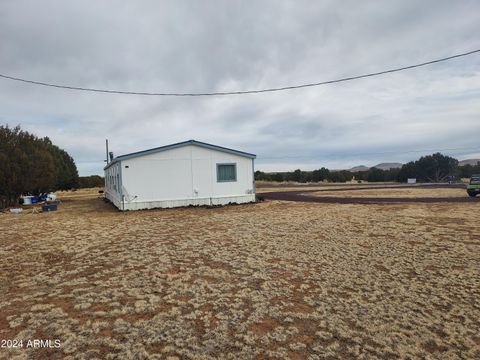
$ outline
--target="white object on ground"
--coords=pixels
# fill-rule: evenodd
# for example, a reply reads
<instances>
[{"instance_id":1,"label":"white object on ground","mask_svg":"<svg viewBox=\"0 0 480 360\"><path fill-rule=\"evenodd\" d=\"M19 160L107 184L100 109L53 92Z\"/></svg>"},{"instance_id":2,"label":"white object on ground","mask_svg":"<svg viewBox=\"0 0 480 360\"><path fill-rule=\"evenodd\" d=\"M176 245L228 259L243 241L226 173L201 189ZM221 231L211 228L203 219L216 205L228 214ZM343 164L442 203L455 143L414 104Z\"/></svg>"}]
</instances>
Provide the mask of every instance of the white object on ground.
<instances>
[{"instance_id":1,"label":"white object on ground","mask_svg":"<svg viewBox=\"0 0 480 360\"><path fill-rule=\"evenodd\" d=\"M24 210L21 208L11 208L10 211L11 213L18 214L22 212Z\"/></svg>"},{"instance_id":2,"label":"white object on ground","mask_svg":"<svg viewBox=\"0 0 480 360\"><path fill-rule=\"evenodd\" d=\"M31 200L33 196L25 196L21 197L23 198L23 205L30 205L32 204L32 200Z\"/></svg>"}]
</instances>

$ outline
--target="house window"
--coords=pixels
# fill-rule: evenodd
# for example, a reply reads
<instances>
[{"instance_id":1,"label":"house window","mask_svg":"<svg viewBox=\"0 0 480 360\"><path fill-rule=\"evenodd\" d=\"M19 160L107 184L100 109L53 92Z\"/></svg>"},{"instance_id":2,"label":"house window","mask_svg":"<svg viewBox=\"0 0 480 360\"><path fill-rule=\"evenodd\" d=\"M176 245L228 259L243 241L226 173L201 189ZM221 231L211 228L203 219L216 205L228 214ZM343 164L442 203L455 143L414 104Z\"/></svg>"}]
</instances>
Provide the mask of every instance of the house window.
<instances>
[{"instance_id":1,"label":"house window","mask_svg":"<svg viewBox=\"0 0 480 360\"><path fill-rule=\"evenodd\" d=\"M217 182L233 182L237 181L237 179L236 164L232 163L234 164L217 164Z\"/></svg>"}]
</instances>

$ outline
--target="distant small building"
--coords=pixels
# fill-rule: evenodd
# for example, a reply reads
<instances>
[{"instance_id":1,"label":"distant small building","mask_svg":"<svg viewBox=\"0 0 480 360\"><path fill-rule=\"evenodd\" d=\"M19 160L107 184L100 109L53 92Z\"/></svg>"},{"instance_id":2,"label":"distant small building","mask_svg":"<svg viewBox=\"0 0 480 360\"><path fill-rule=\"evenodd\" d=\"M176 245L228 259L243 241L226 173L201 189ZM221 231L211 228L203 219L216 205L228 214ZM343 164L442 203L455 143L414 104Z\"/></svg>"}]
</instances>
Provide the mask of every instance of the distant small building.
<instances>
[{"instance_id":1,"label":"distant small building","mask_svg":"<svg viewBox=\"0 0 480 360\"><path fill-rule=\"evenodd\" d=\"M104 169L105 175L105 197L121 210L132 210L158 208L165 208L195 205L223 205L231 203L246 203L255 201L254 162L256 155L194 140L183 142L155 148L115 157Z\"/></svg>"},{"instance_id":2,"label":"distant small building","mask_svg":"<svg viewBox=\"0 0 480 360\"><path fill-rule=\"evenodd\" d=\"M352 175L352 179L350 181L346 181L346 183L354 184L358 184L366 182L363 180L356 180L354 175L353 177Z\"/></svg>"}]
</instances>

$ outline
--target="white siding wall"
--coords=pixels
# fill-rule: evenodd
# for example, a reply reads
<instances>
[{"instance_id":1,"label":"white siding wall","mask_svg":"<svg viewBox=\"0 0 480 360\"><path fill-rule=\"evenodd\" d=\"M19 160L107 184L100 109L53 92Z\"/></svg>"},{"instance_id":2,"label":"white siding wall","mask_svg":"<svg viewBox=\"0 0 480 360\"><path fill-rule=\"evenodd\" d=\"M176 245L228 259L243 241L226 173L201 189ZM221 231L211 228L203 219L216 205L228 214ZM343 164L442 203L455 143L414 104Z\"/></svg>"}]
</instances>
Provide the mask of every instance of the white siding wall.
<instances>
[{"instance_id":1,"label":"white siding wall","mask_svg":"<svg viewBox=\"0 0 480 360\"><path fill-rule=\"evenodd\" d=\"M170 207L194 205L209 205L251 202L255 201L253 171L253 160L242 156L204 148L194 145L190 145L121 161L123 192L125 199L124 206L125 210L129 210L160 207ZM217 165L223 163L236 163L237 181L233 182L217 182Z\"/></svg>"},{"instance_id":2,"label":"white siding wall","mask_svg":"<svg viewBox=\"0 0 480 360\"><path fill-rule=\"evenodd\" d=\"M121 209L121 163L119 162L114 164L105 171L105 196L116 206Z\"/></svg>"}]
</instances>

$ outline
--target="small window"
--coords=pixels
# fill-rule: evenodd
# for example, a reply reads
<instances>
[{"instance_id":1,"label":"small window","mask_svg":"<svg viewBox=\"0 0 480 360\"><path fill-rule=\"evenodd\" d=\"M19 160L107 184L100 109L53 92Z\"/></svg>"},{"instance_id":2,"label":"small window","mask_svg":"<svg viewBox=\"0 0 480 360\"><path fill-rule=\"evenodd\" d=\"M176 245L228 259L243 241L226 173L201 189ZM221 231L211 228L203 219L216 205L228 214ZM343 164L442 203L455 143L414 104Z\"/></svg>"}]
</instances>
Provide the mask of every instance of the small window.
<instances>
[{"instance_id":1,"label":"small window","mask_svg":"<svg viewBox=\"0 0 480 360\"><path fill-rule=\"evenodd\" d=\"M217 164L217 182L233 182L237 181L236 166L236 164Z\"/></svg>"}]
</instances>

